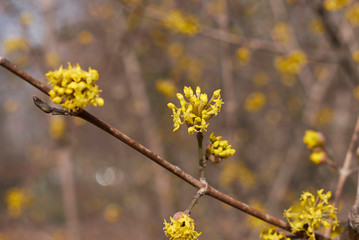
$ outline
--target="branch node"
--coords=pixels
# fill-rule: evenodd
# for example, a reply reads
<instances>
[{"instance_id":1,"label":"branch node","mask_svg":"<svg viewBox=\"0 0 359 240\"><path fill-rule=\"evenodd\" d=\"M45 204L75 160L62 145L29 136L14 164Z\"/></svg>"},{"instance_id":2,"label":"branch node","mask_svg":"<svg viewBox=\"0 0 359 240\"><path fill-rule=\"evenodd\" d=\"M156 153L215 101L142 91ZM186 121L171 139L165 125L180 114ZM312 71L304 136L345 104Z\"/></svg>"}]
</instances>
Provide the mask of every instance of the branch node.
<instances>
[{"instance_id":1,"label":"branch node","mask_svg":"<svg viewBox=\"0 0 359 240\"><path fill-rule=\"evenodd\" d=\"M52 107L43 100L35 96L33 96L33 100L35 105L44 112L47 113L51 113L53 115L74 115L69 112L69 111L61 109L54 108Z\"/></svg>"}]
</instances>

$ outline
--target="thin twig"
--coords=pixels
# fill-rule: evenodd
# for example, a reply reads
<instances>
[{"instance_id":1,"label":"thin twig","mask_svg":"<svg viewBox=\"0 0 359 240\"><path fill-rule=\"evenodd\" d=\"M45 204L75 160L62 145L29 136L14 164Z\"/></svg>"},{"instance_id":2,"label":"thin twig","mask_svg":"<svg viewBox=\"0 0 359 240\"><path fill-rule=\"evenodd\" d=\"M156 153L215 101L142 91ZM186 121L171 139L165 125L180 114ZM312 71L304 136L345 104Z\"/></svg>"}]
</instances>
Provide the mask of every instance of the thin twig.
<instances>
[{"instance_id":1,"label":"thin twig","mask_svg":"<svg viewBox=\"0 0 359 240\"><path fill-rule=\"evenodd\" d=\"M353 157L353 154L355 150L358 143L359 135L359 117L358 117L352 137L349 147L346 154L344 162L342 167L339 171L339 177L335 194L334 199L334 206L338 206L340 196L341 196L342 191L344 184L346 181L351 172L351 165Z\"/></svg>"}]
</instances>

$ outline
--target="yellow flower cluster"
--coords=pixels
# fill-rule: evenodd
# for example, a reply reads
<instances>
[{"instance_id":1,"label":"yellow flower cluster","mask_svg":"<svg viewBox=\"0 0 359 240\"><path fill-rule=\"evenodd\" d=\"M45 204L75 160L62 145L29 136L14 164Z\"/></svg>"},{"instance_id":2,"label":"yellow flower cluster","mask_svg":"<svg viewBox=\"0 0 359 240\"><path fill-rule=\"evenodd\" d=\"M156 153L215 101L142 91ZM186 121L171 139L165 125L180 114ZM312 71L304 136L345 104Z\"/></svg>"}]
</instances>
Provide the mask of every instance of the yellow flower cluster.
<instances>
[{"instance_id":1,"label":"yellow flower cluster","mask_svg":"<svg viewBox=\"0 0 359 240\"><path fill-rule=\"evenodd\" d=\"M301 196L300 200L300 205L296 207L291 207L287 210L284 211L284 215L289 223L292 229L292 233L295 233L299 231L305 231L310 240L315 240L315 230L319 229L321 225L325 228L329 228L331 225L331 218L333 221L333 230L338 224L336 213L336 209L331 203L330 205L328 201L331 196L331 192L323 193L323 189L317 191L317 198L309 192L304 192Z\"/></svg>"},{"instance_id":2,"label":"yellow flower cluster","mask_svg":"<svg viewBox=\"0 0 359 240\"><path fill-rule=\"evenodd\" d=\"M166 27L176 33L178 33L186 35L193 35L197 34L200 28L200 26L197 19L193 16L189 15L184 15L181 11L177 10L172 10L165 19L164 23Z\"/></svg>"},{"instance_id":3,"label":"yellow flower cluster","mask_svg":"<svg viewBox=\"0 0 359 240\"><path fill-rule=\"evenodd\" d=\"M18 188L13 188L9 190L8 190L6 194L6 201L8 212L8 214L12 217L16 217L20 216L23 210L30 202L31 197L30 196L24 189Z\"/></svg>"},{"instance_id":4,"label":"yellow flower cluster","mask_svg":"<svg viewBox=\"0 0 359 240\"><path fill-rule=\"evenodd\" d=\"M164 222L165 227L163 229L166 236L170 238L170 240L196 240L202 234L195 231L195 229L194 220L184 213L181 213L178 219L170 217L171 222L167 223L165 219Z\"/></svg>"},{"instance_id":5,"label":"yellow flower cluster","mask_svg":"<svg viewBox=\"0 0 359 240\"><path fill-rule=\"evenodd\" d=\"M177 131L182 124L186 123L188 127L188 133L192 134L195 132L201 132L205 131L209 124L207 121L218 114L221 109L221 105L223 104L220 93L221 89L215 90L212 97L209 101L206 93L201 93L200 87L196 87L196 92L194 93L191 87L184 87L184 97L181 93L177 93L177 98L179 99L181 107L177 108L173 103L168 103L167 107L168 106L173 112L172 118L173 116L174 127L173 131ZM189 102L184 99L187 98Z\"/></svg>"},{"instance_id":6,"label":"yellow flower cluster","mask_svg":"<svg viewBox=\"0 0 359 240\"><path fill-rule=\"evenodd\" d=\"M256 184L257 180L255 174L249 169L245 166L243 162L233 161L228 161L224 163L224 166L219 177L219 181L221 186L226 187L230 187L233 182L238 181L239 181L242 186L247 188L252 187Z\"/></svg>"},{"instance_id":7,"label":"yellow flower cluster","mask_svg":"<svg viewBox=\"0 0 359 240\"><path fill-rule=\"evenodd\" d=\"M276 24L271 32L272 39L280 43L284 44L288 44L290 41L290 30L287 24L283 22L276 23Z\"/></svg>"},{"instance_id":8,"label":"yellow flower cluster","mask_svg":"<svg viewBox=\"0 0 359 240\"><path fill-rule=\"evenodd\" d=\"M238 48L236 51L236 57L240 64L244 65L248 63L250 60L251 54L250 56L250 52L247 48L241 47L243 48Z\"/></svg>"},{"instance_id":9,"label":"yellow flower cluster","mask_svg":"<svg viewBox=\"0 0 359 240\"><path fill-rule=\"evenodd\" d=\"M177 89L173 81L169 80L158 79L155 83L156 90L160 93L169 98L171 98L175 96Z\"/></svg>"},{"instance_id":10,"label":"yellow flower cluster","mask_svg":"<svg viewBox=\"0 0 359 240\"><path fill-rule=\"evenodd\" d=\"M263 108L265 106L266 102L266 97L263 93L259 92L254 92L247 97L244 103L244 105L247 111L252 112L256 112Z\"/></svg>"},{"instance_id":11,"label":"yellow flower cluster","mask_svg":"<svg viewBox=\"0 0 359 240\"><path fill-rule=\"evenodd\" d=\"M285 56L280 56L276 58L275 59L275 66L281 75L286 76L293 76L299 73L304 65L307 63L307 57L304 52L303 52L299 50L294 50L287 55Z\"/></svg>"},{"instance_id":12,"label":"yellow flower cluster","mask_svg":"<svg viewBox=\"0 0 359 240\"><path fill-rule=\"evenodd\" d=\"M352 0L325 0L323 3L324 8L328 11L335 11L339 10L349 4Z\"/></svg>"},{"instance_id":13,"label":"yellow flower cluster","mask_svg":"<svg viewBox=\"0 0 359 240\"><path fill-rule=\"evenodd\" d=\"M325 139L322 133L311 130L307 130L303 138L303 143L307 145L307 149L312 150L312 152L309 158L314 164L319 165L319 164L327 162L328 158L327 154L324 147Z\"/></svg>"},{"instance_id":14,"label":"yellow flower cluster","mask_svg":"<svg viewBox=\"0 0 359 240\"><path fill-rule=\"evenodd\" d=\"M307 130L303 138L303 143L307 145L308 149L311 150L315 148L315 147L319 147L323 145L325 140L325 139L322 133L311 130Z\"/></svg>"},{"instance_id":15,"label":"yellow flower cluster","mask_svg":"<svg viewBox=\"0 0 359 240\"><path fill-rule=\"evenodd\" d=\"M345 16L348 22L350 23L354 26L359 26L359 3L355 3L355 4L346 10Z\"/></svg>"},{"instance_id":16,"label":"yellow flower cluster","mask_svg":"<svg viewBox=\"0 0 359 240\"><path fill-rule=\"evenodd\" d=\"M86 105L91 104L94 106L101 106L104 104L104 100L98 96L100 91L95 83L98 80L99 76L98 72L90 67L88 72L82 70L78 63L74 69L69 62L68 65L68 69L63 69L62 65L58 70L48 72L46 75L53 89L48 92L52 101L57 104L61 104L64 108L74 112L84 108Z\"/></svg>"},{"instance_id":17,"label":"yellow flower cluster","mask_svg":"<svg viewBox=\"0 0 359 240\"><path fill-rule=\"evenodd\" d=\"M228 140L222 140L222 136L215 136L212 132L209 138L211 143L207 146L206 151L206 153L210 160L215 163L220 163L223 158L227 158L231 156L233 156L236 151L236 150L231 148L232 146L228 144ZM216 155L212 159L211 155Z\"/></svg>"},{"instance_id":18,"label":"yellow flower cluster","mask_svg":"<svg viewBox=\"0 0 359 240\"><path fill-rule=\"evenodd\" d=\"M5 48L6 53L10 53L15 51L18 50L27 50L28 48L28 43L26 39L24 38L8 38L10 39L6 39L3 43Z\"/></svg>"},{"instance_id":19,"label":"yellow flower cluster","mask_svg":"<svg viewBox=\"0 0 359 240\"><path fill-rule=\"evenodd\" d=\"M324 32L324 26L322 22L323 21L318 20L314 20L311 24L311 28L313 31L315 33L319 35L322 35Z\"/></svg>"},{"instance_id":20,"label":"yellow flower cluster","mask_svg":"<svg viewBox=\"0 0 359 240\"><path fill-rule=\"evenodd\" d=\"M263 228L261 233L260 236L262 238L265 240L289 240L291 239L287 237L282 234L277 232L275 226L267 226Z\"/></svg>"}]
</instances>

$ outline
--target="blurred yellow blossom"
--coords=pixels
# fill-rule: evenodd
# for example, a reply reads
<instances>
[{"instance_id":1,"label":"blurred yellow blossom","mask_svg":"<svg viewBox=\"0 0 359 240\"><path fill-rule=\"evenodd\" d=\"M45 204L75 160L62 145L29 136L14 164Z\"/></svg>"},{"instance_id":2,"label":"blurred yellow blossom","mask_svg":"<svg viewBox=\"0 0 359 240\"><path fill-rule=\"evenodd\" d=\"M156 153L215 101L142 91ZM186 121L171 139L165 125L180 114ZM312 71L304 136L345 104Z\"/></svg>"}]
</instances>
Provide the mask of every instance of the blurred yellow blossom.
<instances>
[{"instance_id":1,"label":"blurred yellow blossom","mask_svg":"<svg viewBox=\"0 0 359 240\"><path fill-rule=\"evenodd\" d=\"M318 112L316 117L316 121L318 125L322 125L330 123L333 119L333 112L330 108L326 107L322 107Z\"/></svg>"},{"instance_id":2,"label":"blurred yellow blossom","mask_svg":"<svg viewBox=\"0 0 359 240\"><path fill-rule=\"evenodd\" d=\"M170 56L174 58L178 58L178 57L182 56L183 52L183 48L182 44L176 42L171 44L170 45L168 48L168 52Z\"/></svg>"},{"instance_id":3,"label":"blurred yellow blossom","mask_svg":"<svg viewBox=\"0 0 359 240\"><path fill-rule=\"evenodd\" d=\"M260 219L257 218L250 215L246 215L245 223L247 227L254 231L258 231L263 228L266 224L265 222ZM258 200L251 200L249 203L250 206L258 210L263 212L267 212L267 210L264 205L263 203Z\"/></svg>"},{"instance_id":4,"label":"blurred yellow blossom","mask_svg":"<svg viewBox=\"0 0 359 240\"><path fill-rule=\"evenodd\" d=\"M323 189L317 191L317 198L309 192L305 192L302 194L300 199L301 201L299 206L293 206L283 212L286 218L292 229L292 234L300 231L304 231L311 240L315 240L315 230L319 229L321 225L325 228L329 228L331 225L331 221L333 221L332 225L334 230L338 223L336 213L336 209L333 205L328 202L331 196L331 192L323 193Z\"/></svg>"},{"instance_id":5,"label":"blurred yellow blossom","mask_svg":"<svg viewBox=\"0 0 359 240\"><path fill-rule=\"evenodd\" d=\"M256 179L255 175L241 162L228 161L224 162L224 167L220 174L219 179L220 184L224 187L228 187L234 182L238 180L242 185L246 187L250 187L254 185L256 183Z\"/></svg>"},{"instance_id":6,"label":"blurred yellow blossom","mask_svg":"<svg viewBox=\"0 0 359 240\"><path fill-rule=\"evenodd\" d=\"M62 116L55 116L50 118L49 129L49 134L51 138L56 139L60 139L63 137L65 130L66 126L66 122L64 117Z\"/></svg>"},{"instance_id":7,"label":"blurred yellow blossom","mask_svg":"<svg viewBox=\"0 0 359 240\"><path fill-rule=\"evenodd\" d=\"M172 69L171 74L173 78L178 78L180 74L186 74L186 76L190 81L195 82L199 80L202 74L202 70L204 67L203 61L192 56L188 55L184 55L184 56L179 57L174 68Z\"/></svg>"},{"instance_id":8,"label":"blurred yellow blossom","mask_svg":"<svg viewBox=\"0 0 359 240\"><path fill-rule=\"evenodd\" d=\"M3 42L5 49L6 53L10 53L15 51L18 50L27 50L28 48L28 43L26 39L22 38L8 38Z\"/></svg>"},{"instance_id":9,"label":"blurred yellow blossom","mask_svg":"<svg viewBox=\"0 0 359 240\"><path fill-rule=\"evenodd\" d=\"M322 163L325 163L327 160L327 156L326 152L322 151L316 151L312 152L310 156L310 160L315 164L318 165Z\"/></svg>"},{"instance_id":10,"label":"blurred yellow blossom","mask_svg":"<svg viewBox=\"0 0 359 240\"><path fill-rule=\"evenodd\" d=\"M30 25L33 21L33 17L32 13L24 11L23 13L22 11L19 17L21 24L25 26Z\"/></svg>"},{"instance_id":11,"label":"blurred yellow blossom","mask_svg":"<svg viewBox=\"0 0 359 240\"><path fill-rule=\"evenodd\" d=\"M282 234L278 232L277 231L275 226L267 226L263 228L261 233L259 237L265 240L289 240L292 238L287 237Z\"/></svg>"},{"instance_id":12,"label":"blurred yellow blossom","mask_svg":"<svg viewBox=\"0 0 359 240\"><path fill-rule=\"evenodd\" d=\"M239 63L243 65L246 65L250 60L250 56L251 58L250 52L247 48L241 47L236 50L236 57Z\"/></svg>"},{"instance_id":13,"label":"blurred yellow blossom","mask_svg":"<svg viewBox=\"0 0 359 240\"><path fill-rule=\"evenodd\" d=\"M48 92L52 101L57 104L61 104L64 108L73 112L83 109L86 105L91 104L94 106L101 106L104 104L104 100L101 98L99 96L100 91L95 83L98 80L99 76L98 72L90 67L88 72L82 70L78 63L74 69L69 62L68 65L68 69L63 69L62 65L58 70L48 72L46 75L53 89Z\"/></svg>"},{"instance_id":14,"label":"blurred yellow blossom","mask_svg":"<svg viewBox=\"0 0 359 240\"><path fill-rule=\"evenodd\" d=\"M292 76L298 74L301 70L303 66L307 63L307 57L304 52L303 52L299 50L295 50L284 56L275 57L275 66L279 73L284 76Z\"/></svg>"},{"instance_id":15,"label":"blurred yellow blossom","mask_svg":"<svg viewBox=\"0 0 359 240\"><path fill-rule=\"evenodd\" d=\"M354 96L358 101L359 99L359 85L355 87L353 91Z\"/></svg>"},{"instance_id":16,"label":"blurred yellow blossom","mask_svg":"<svg viewBox=\"0 0 359 240\"><path fill-rule=\"evenodd\" d=\"M195 231L195 227L194 220L187 215L187 214L181 212L177 214L175 214L174 218L170 217L171 222L167 223L164 219L164 223L165 227L163 229L166 236L171 240L196 240L202 234Z\"/></svg>"},{"instance_id":17,"label":"blurred yellow blossom","mask_svg":"<svg viewBox=\"0 0 359 240\"><path fill-rule=\"evenodd\" d=\"M116 204L110 204L105 208L104 213L104 217L105 221L110 222L108 223L113 223L117 221L119 221L118 220L120 216L121 211L120 207Z\"/></svg>"},{"instance_id":18,"label":"blurred yellow blossom","mask_svg":"<svg viewBox=\"0 0 359 240\"><path fill-rule=\"evenodd\" d=\"M311 150L316 147L320 147L324 145L325 139L322 133L311 130L306 130L305 134L303 138L303 143L307 145L307 148Z\"/></svg>"},{"instance_id":19,"label":"blurred yellow blossom","mask_svg":"<svg viewBox=\"0 0 359 240\"><path fill-rule=\"evenodd\" d=\"M175 85L172 80L166 80L160 79L156 81L155 86L157 91L167 97L170 98L174 97L177 91L177 89Z\"/></svg>"},{"instance_id":20,"label":"blurred yellow blossom","mask_svg":"<svg viewBox=\"0 0 359 240\"><path fill-rule=\"evenodd\" d=\"M93 40L93 36L91 32L87 31L82 31L78 34L77 39L80 44L86 45L92 42Z\"/></svg>"},{"instance_id":21,"label":"blurred yellow blossom","mask_svg":"<svg viewBox=\"0 0 359 240\"><path fill-rule=\"evenodd\" d=\"M324 26L322 22L323 21L318 20L314 20L311 24L311 28L313 32L319 35L322 35L324 32Z\"/></svg>"},{"instance_id":22,"label":"blurred yellow blossom","mask_svg":"<svg viewBox=\"0 0 359 240\"><path fill-rule=\"evenodd\" d=\"M29 205L31 199L31 195L23 189L15 187L7 191L6 194L5 198L7 206L8 214L12 217L18 217L21 215L24 208Z\"/></svg>"},{"instance_id":23,"label":"blurred yellow blossom","mask_svg":"<svg viewBox=\"0 0 359 240\"><path fill-rule=\"evenodd\" d=\"M353 52L352 55L352 60L357 63L359 62L359 50L357 50Z\"/></svg>"},{"instance_id":24,"label":"blurred yellow blossom","mask_svg":"<svg viewBox=\"0 0 359 240\"><path fill-rule=\"evenodd\" d=\"M214 133L211 133L209 138L210 142L207 147L206 150L207 157L214 163L218 163L222 161L222 159L227 158L231 156L233 156L236 151L235 149L232 149L232 146L228 144L228 140L222 140L222 136L215 136Z\"/></svg>"},{"instance_id":25,"label":"blurred yellow blossom","mask_svg":"<svg viewBox=\"0 0 359 240\"><path fill-rule=\"evenodd\" d=\"M326 10L330 11L334 11L342 9L344 7L349 4L352 0L324 0L323 5Z\"/></svg>"},{"instance_id":26,"label":"blurred yellow blossom","mask_svg":"<svg viewBox=\"0 0 359 240\"><path fill-rule=\"evenodd\" d=\"M55 52L50 52L48 53L47 53L45 57L45 61L48 66L53 68L58 66L59 65L61 60L59 55Z\"/></svg>"},{"instance_id":27,"label":"blurred yellow blossom","mask_svg":"<svg viewBox=\"0 0 359 240\"><path fill-rule=\"evenodd\" d=\"M351 6L351 7L346 10L345 15L346 18L348 22L352 24L354 26L359 26L359 3L355 3L355 4Z\"/></svg>"},{"instance_id":28,"label":"blurred yellow blossom","mask_svg":"<svg viewBox=\"0 0 359 240\"><path fill-rule=\"evenodd\" d=\"M173 112L172 118L173 116L174 127L173 131L177 131L182 124L186 123L188 127L188 133L192 134L195 132L201 132L206 131L209 124L207 121L220 112L223 102L221 98L220 92L221 90L219 89L214 92L211 99L209 101L206 93L201 93L200 87L197 87L195 93L193 91L191 87L184 87L184 97L181 93L177 93L177 98L179 99L181 107L177 108L173 103L168 103L167 107L168 106ZM187 98L188 102L184 99Z\"/></svg>"},{"instance_id":29,"label":"blurred yellow blossom","mask_svg":"<svg viewBox=\"0 0 359 240\"><path fill-rule=\"evenodd\" d=\"M244 105L247 111L251 112L255 112L258 111L264 107L266 103L266 97L263 93L259 92L254 92L247 97L244 103Z\"/></svg>"},{"instance_id":30,"label":"blurred yellow blossom","mask_svg":"<svg viewBox=\"0 0 359 240\"><path fill-rule=\"evenodd\" d=\"M287 24L283 22L276 23L276 24L271 32L272 39L280 43L284 44L288 44L290 41L290 30Z\"/></svg>"},{"instance_id":31,"label":"blurred yellow blossom","mask_svg":"<svg viewBox=\"0 0 359 240\"><path fill-rule=\"evenodd\" d=\"M186 35L193 35L197 34L200 28L198 21L194 16L190 15L186 15L181 12L182 11L176 10L172 10L167 16L164 20L164 25L169 29L176 33L178 33Z\"/></svg>"}]
</instances>

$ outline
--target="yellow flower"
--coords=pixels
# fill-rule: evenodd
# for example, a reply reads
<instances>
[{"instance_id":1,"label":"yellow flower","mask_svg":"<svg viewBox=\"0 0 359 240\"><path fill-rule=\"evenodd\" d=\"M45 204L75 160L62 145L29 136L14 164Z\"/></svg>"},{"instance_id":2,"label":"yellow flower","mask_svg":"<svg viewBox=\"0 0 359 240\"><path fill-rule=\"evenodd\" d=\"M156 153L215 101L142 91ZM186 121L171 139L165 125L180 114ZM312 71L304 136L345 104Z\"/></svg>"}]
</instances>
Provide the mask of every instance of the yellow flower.
<instances>
[{"instance_id":1,"label":"yellow flower","mask_svg":"<svg viewBox=\"0 0 359 240\"><path fill-rule=\"evenodd\" d=\"M239 181L242 186L247 187L253 187L256 183L256 177L251 170L246 167L243 162L227 161L225 163L224 161L224 166L220 174L219 179L220 185L224 187L230 187L231 184L236 181Z\"/></svg>"},{"instance_id":2,"label":"yellow flower","mask_svg":"<svg viewBox=\"0 0 359 240\"><path fill-rule=\"evenodd\" d=\"M277 22L275 26L271 32L271 35L274 40L280 42L278 43L287 44L290 42L290 30L287 24L283 22Z\"/></svg>"},{"instance_id":3,"label":"yellow flower","mask_svg":"<svg viewBox=\"0 0 359 240\"><path fill-rule=\"evenodd\" d=\"M330 191L324 194L323 193L323 189L317 191L317 197L314 197L314 195L308 192L304 192L301 196L300 201L301 199L300 206L292 207L284 211L284 215L289 223L292 229L292 233L295 233L299 231L305 231L310 240L315 240L315 235L314 231L318 229L322 226L325 228L329 228L331 225L331 218L333 221L333 230L338 224L336 213L336 209L333 205L328 203L329 198L332 196Z\"/></svg>"},{"instance_id":4,"label":"yellow flower","mask_svg":"<svg viewBox=\"0 0 359 240\"><path fill-rule=\"evenodd\" d=\"M357 63L359 62L359 50L357 50L353 52L352 55L352 60Z\"/></svg>"},{"instance_id":5,"label":"yellow flower","mask_svg":"<svg viewBox=\"0 0 359 240\"><path fill-rule=\"evenodd\" d=\"M303 143L307 145L307 148L311 150L312 149L316 147L319 147L323 145L325 140L325 139L322 133L311 130L307 130L303 138Z\"/></svg>"},{"instance_id":6,"label":"yellow flower","mask_svg":"<svg viewBox=\"0 0 359 240\"><path fill-rule=\"evenodd\" d=\"M359 86L356 86L353 91L354 96L358 101L359 99Z\"/></svg>"},{"instance_id":7,"label":"yellow flower","mask_svg":"<svg viewBox=\"0 0 359 240\"><path fill-rule=\"evenodd\" d=\"M65 130L66 126L66 122L63 116L55 116L51 118L50 119L49 130L49 134L51 138L56 139L60 139L63 137Z\"/></svg>"},{"instance_id":8,"label":"yellow flower","mask_svg":"<svg viewBox=\"0 0 359 240\"><path fill-rule=\"evenodd\" d=\"M330 123L333 119L333 112L330 108L326 107L322 107L318 112L316 117L316 121L318 125L322 125Z\"/></svg>"},{"instance_id":9,"label":"yellow flower","mask_svg":"<svg viewBox=\"0 0 359 240\"><path fill-rule=\"evenodd\" d=\"M28 12L21 12L20 16L19 18L22 25L27 26L25 25L30 25L33 21L33 17L32 13Z\"/></svg>"},{"instance_id":10,"label":"yellow flower","mask_svg":"<svg viewBox=\"0 0 359 240\"><path fill-rule=\"evenodd\" d=\"M169 29L176 33L178 33L186 35L194 35L198 33L200 26L197 19L194 16L188 15L183 14L181 11L177 10L172 10L165 19L164 21L164 25Z\"/></svg>"},{"instance_id":11,"label":"yellow flower","mask_svg":"<svg viewBox=\"0 0 359 240\"><path fill-rule=\"evenodd\" d=\"M55 52L50 52L46 54L45 59L46 64L50 67L54 67L58 66L61 60L59 55Z\"/></svg>"},{"instance_id":12,"label":"yellow flower","mask_svg":"<svg viewBox=\"0 0 359 240\"><path fill-rule=\"evenodd\" d=\"M166 236L171 240L196 240L202 234L195 231L195 229L194 220L184 213L181 213L180 216L176 217L176 215L174 218L170 217L171 222L167 223L164 219L164 223L165 227L163 229Z\"/></svg>"},{"instance_id":13,"label":"yellow flower","mask_svg":"<svg viewBox=\"0 0 359 240\"><path fill-rule=\"evenodd\" d=\"M329 11L334 11L339 10L349 4L352 0L325 0L323 3L325 9Z\"/></svg>"},{"instance_id":14,"label":"yellow flower","mask_svg":"<svg viewBox=\"0 0 359 240\"><path fill-rule=\"evenodd\" d=\"M327 161L327 154L323 151L318 151L311 153L310 158L310 159L314 164L318 165Z\"/></svg>"},{"instance_id":15,"label":"yellow flower","mask_svg":"<svg viewBox=\"0 0 359 240\"><path fill-rule=\"evenodd\" d=\"M104 104L104 100L101 98L99 96L100 91L95 83L98 80L99 76L98 72L90 67L88 72L82 70L78 63L74 69L69 62L68 65L68 69L65 69L61 66L58 70L49 72L45 75L48 79L53 89L49 91L50 98L54 103L62 105L64 109L74 112L84 108L86 105L91 104L94 106L101 106Z\"/></svg>"},{"instance_id":16,"label":"yellow flower","mask_svg":"<svg viewBox=\"0 0 359 240\"><path fill-rule=\"evenodd\" d=\"M254 112L258 111L264 107L266 103L266 98L264 94L260 92L255 92L251 94L246 98L244 105L248 112Z\"/></svg>"},{"instance_id":17,"label":"yellow flower","mask_svg":"<svg viewBox=\"0 0 359 240\"><path fill-rule=\"evenodd\" d=\"M8 38L10 39L6 39L3 43L5 48L6 53L10 53L15 51L18 50L27 50L28 48L28 43L26 39L22 38Z\"/></svg>"},{"instance_id":18,"label":"yellow flower","mask_svg":"<svg viewBox=\"0 0 359 240\"><path fill-rule=\"evenodd\" d=\"M359 26L359 3L355 3L355 4L346 10L345 15L346 18L348 22L352 24L354 26Z\"/></svg>"},{"instance_id":19,"label":"yellow flower","mask_svg":"<svg viewBox=\"0 0 359 240\"><path fill-rule=\"evenodd\" d=\"M175 42L177 43L172 43L168 48L168 52L170 56L174 58L178 58L182 56L183 54L183 45L180 45L182 44Z\"/></svg>"},{"instance_id":20,"label":"yellow flower","mask_svg":"<svg viewBox=\"0 0 359 240\"><path fill-rule=\"evenodd\" d=\"M173 131L177 131L182 124L186 123L188 127L188 133L192 134L195 132L201 132L205 131L209 124L207 121L218 114L221 109L221 105L223 104L220 93L221 89L215 90L212 97L209 101L206 93L201 93L200 87L196 87L196 92L194 93L191 87L184 87L184 96L177 92L177 98L179 99L181 107L177 108L173 103L168 103L168 107L173 110L173 115L174 127ZM187 98L188 102L184 99Z\"/></svg>"},{"instance_id":21,"label":"yellow flower","mask_svg":"<svg viewBox=\"0 0 359 240\"><path fill-rule=\"evenodd\" d=\"M312 28L313 32L319 35L322 35L324 32L324 27L323 23L319 20L314 20L311 25L311 30Z\"/></svg>"},{"instance_id":22,"label":"yellow flower","mask_svg":"<svg viewBox=\"0 0 359 240\"><path fill-rule=\"evenodd\" d=\"M93 40L93 36L91 32L87 31L82 31L78 34L77 39L80 44L86 45L92 42Z\"/></svg>"},{"instance_id":23,"label":"yellow flower","mask_svg":"<svg viewBox=\"0 0 359 240\"><path fill-rule=\"evenodd\" d=\"M287 237L282 234L277 232L275 226L267 226L263 228L261 233L260 236L262 238L265 240L289 240L291 239Z\"/></svg>"},{"instance_id":24,"label":"yellow flower","mask_svg":"<svg viewBox=\"0 0 359 240\"><path fill-rule=\"evenodd\" d=\"M243 48L238 48L236 52L236 56L238 61L239 61L239 63L243 65L247 64L250 60L251 54L250 56L250 51L246 48L241 47Z\"/></svg>"},{"instance_id":25,"label":"yellow flower","mask_svg":"<svg viewBox=\"0 0 359 240\"><path fill-rule=\"evenodd\" d=\"M303 66L307 63L307 59L306 54L299 50L294 50L287 55L285 56L280 56L275 58L275 66L281 75L286 76L292 76L298 74L301 70Z\"/></svg>"},{"instance_id":26,"label":"yellow flower","mask_svg":"<svg viewBox=\"0 0 359 240\"><path fill-rule=\"evenodd\" d=\"M174 97L177 90L177 89L173 81L169 80L163 80L161 79L156 81L155 86L157 91L167 97L170 98Z\"/></svg>"},{"instance_id":27,"label":"yellow flower","mask_svg":"<svg viewBox=\"0 0 359 240\"><path fill-rule=\"evenodd\" d=\"M210 143L206 149L206 153L209 157L210 160L214 163L220 163L223 158L227 158L231 156L233 156L236 151L236 150L231 148L231 145L229 145L227 140L222 140L222 136L215 136L212 132L209 138L210 138ZM213 157L210 155L214 155Z\"/></svg>"},{"instance_id":28,"label":"yellow flower","mask_svg":"<svg viewBox=\"0 0 359 240\"><path fill-rule=\"evenodd\" d=\"M6 192L6 201L8 212L8 214L12 217L16 217L20 216L24 208L28 205L29 205L31 197L30 196L24 189L18 188L12 188Z\"/></svg>"},{"instance_id":29,"label":"yellow flower","mask_svg":"<svg viewBox=\"0 0 359 240\"><path fill-rule=\"evenodd\" d=\"M110 223L114 223L114 222L118 221L118 220L120 216L121 211L120 207L116 204L110 204L105 208L104 212L104 216L103 214L105 221L106 221Z\"/></svg>"}]
</instances>

